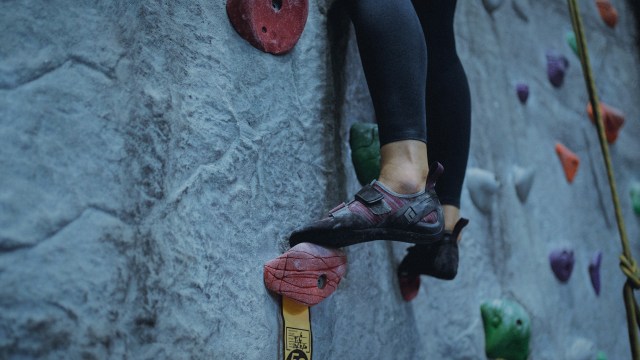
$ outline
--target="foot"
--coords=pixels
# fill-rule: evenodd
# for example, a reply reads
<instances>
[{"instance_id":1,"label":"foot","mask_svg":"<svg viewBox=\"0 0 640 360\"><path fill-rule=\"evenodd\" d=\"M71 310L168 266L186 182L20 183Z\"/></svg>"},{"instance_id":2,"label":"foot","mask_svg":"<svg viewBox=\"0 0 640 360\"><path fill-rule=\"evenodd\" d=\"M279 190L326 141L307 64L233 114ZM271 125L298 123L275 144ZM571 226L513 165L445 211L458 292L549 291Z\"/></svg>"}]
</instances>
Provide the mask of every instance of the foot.
<instances>
[{"instance_id":1,"label":"foot","mask_svg":"<svg viewBox=\"0 0 640 360\"><path fill-rule=\"evenodd\" d=\"M417 294L420 283L419 276L426 275L445 280L451 280L456 278L459 258L458 249L458 241L461 230L470 222L466 219L462 218L457 222L452 231L445 231L440 241L433 244L421 245L416 245L408 248L408 254L405 256L398 269L398 275L401 292L406 301L412 300Z\"/></svg>"},{"instance_id":2,"label":"foot","mask_svg":"<svg viewBox=\"0 0 640 360\"><path fill-rule=\"evenodd\" d=\"M427 244L438 241L441 237L444 227L443 211L434 189L436 180L444 172L441 164L435 164L429 174L425 190L411 195L398 194L388 188L382 183L375 181L364 187L356 194L355 199L347 204L343 203L329 212L326 217L293 232L289 240L291 247L303 242L308 242L330 247L341 247L374 240L389 240L407 242L419 244Z\"/></svg>"}]
</instances>

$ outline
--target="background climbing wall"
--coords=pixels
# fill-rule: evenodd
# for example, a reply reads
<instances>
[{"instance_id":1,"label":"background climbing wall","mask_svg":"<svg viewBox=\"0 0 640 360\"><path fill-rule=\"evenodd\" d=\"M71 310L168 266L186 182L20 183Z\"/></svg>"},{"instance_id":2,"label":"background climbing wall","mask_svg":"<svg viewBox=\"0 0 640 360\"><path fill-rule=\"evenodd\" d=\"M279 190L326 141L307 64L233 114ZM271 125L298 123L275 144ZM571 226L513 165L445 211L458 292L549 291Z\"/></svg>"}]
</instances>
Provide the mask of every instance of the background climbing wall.
<instances>
[{"instance_id":1,"label":"background climbing wall","mask_svg":"<svg viewBox=\"0 0 640 360\"><path fill-rule=\"evenodd\" d=\"M278 303L262 285L262 263L284 252L286 234L352 195L358 188L347 145L350 124L374 119L352 34L342 12L323 1L311 3L305 32L292 52L279 58L258 51L239 37L227 19L224 2L201 1L80 3L61 1L4 1L0 3L0 291L0 358L208 358L277 359L278 347ZM349 269L336 294L312 309L315 358L394 359L427 358L450 359L483 359L484 338L479 310L481 301L497 298L517 299L530 314L532 325L532 359L592 359L600 349L611 359L630 358L621 288L624 280L617 266L620 250L596 135L585 113L587 98L579 63L564 39L571 26L564 1L505 1L490 15L479 1L460 1L456 21L458 48L471 84L473 122L470 167L492 171L501 185L483 213L473 204L466 186L462 198L463 214L473 221L464 233L459 279L446 283L424 278L419 296L411 303L402 302L394 273L407 245L379 242L348 248ZM601 100L625 112L627 121L611 151L628 230L636 255L640 241L640 218L633 214L628 194L631 182L640 180L640 71L634 19L625 2L618 0L619 25L611 30L601 20L592 1L580 2ZM550 271L547 254L560 246L574 249L576 264L568 284L560 284ZM551 48L570 59L564 85L554 89L547 80L545 52ZM553 148L558 140L580 155L581 164L573 184L567 183ZM536 174L527 202L517 200L512 174L515 165L533 169ZM595 296L586 269L593 252L602 250L602 293ZM515 96L515 82L528 82L532 93L524 106Z\"/></svg>"}]
</instances>

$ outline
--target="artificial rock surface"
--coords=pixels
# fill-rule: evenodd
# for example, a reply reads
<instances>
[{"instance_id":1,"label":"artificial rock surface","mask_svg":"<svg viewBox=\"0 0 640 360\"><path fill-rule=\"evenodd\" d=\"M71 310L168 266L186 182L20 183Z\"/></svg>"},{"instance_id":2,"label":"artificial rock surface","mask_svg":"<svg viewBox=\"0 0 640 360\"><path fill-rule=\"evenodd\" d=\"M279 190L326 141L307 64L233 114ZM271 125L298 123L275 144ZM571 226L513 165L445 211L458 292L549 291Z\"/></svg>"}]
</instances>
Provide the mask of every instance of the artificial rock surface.
<instances>
[{"instance_id":1,"label":"artificial rock surface","mask_svg":"<svg viewBox=\"0 0 640 360\"><path fill-rule=\"evenodd\" d=\"M263 264L286 250L286 234L352 196L359 189L348 150L348 130L355 121L373 122L374 117L351 28L341 8L324 1L310 2L308 22L298 43L290 53L278 57L258 51L237 35L226 15L224 1L122 2L18 1L0 1L0 285L0 358L278 359L278 303L263 287ZM408 245L381 241L347 248L348 270L335 294L312 309L314 358L392 359L427 358L454 359L483 358L484 341L478 305L487 299L506 298L519 301L531 316L531 357L537 359L592 359L600 349L613 359L630 358L621 288L624 280L617 266L620 247L596 135L583 110L587 97L579 63L563 37L571 29L566 3L547 1L518 1L519 15L512 6L501 6L489 14L480 2L459 2L456 17L458 49L470 82L473 114L470 166L489 170L502 185L493 198L491 214L478 211L464 188L461 213L472 221L464 231L458 277L452 283L423 278L419 295L410 304L401 300L395 270ZM634 20L626 2L614 1L620 17L614 30L604 25L593 2L580 3L600 99L624 111L627 121L611 151L630 240L639 239L640 218L633 213L628 192L640 169L639 63ZM547 253L562 246L575 250L576 271L567 284L559 284L548 267ZM581 168L572 184L567 183L552 148L562 141L582 158ZM551 48L567 57L570 64L561 88L554 88L547 79L545 53ZM519 202L510 173L515 164L538 171L526 203ZM602 249L601 296L594 295L586 269L592 252ZM526 105L513 96L514 84L525 81L532 90Z\"/></svg>"}]
</instances>

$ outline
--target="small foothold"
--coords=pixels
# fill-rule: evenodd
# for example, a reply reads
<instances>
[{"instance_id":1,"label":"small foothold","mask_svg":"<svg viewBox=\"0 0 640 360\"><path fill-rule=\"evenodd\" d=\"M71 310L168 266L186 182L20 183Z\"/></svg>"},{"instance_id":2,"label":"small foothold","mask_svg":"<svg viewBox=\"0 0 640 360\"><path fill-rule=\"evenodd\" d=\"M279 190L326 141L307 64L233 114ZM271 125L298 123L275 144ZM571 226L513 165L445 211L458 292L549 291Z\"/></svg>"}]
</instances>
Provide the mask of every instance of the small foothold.
<instances>
[{"instance_id":1,"label":"small foothold","mask_svg":"<svg viewBox=\"0 0 640 360\"><path fill-rule=\"evenodd\" d=\"M633 182L631 186L630 191L631 201L633 209L636 214L636 215L640 215L640 182Z\"/></svg>"},{"instance_id":2,"label":"small foothold","mask_svg":"<svg viewBox=\"0 0 640 360\"><path fill-rule=\"evenodd\" d=\"M564 55L558 54L552 51L548 51L546 55L547 63L547 70L548 78L551 83L555 88L560 87L563 83L565 75L569 65L568 59Z\"/></svg>"},{"instance_id":3,"label":"small foothold","mask_svg":"<svg viewBox=\"0 0 640 360\"><path fill-rule=\"evenodd\" d=\"M617 109L600 102L600 109L605 131L606 136L608 143L612 144L617 140L619 133L620 128L623 126L625 119L624 115L621 111ZM593 109L590 102L587 106L587 112L591 122L595 124L595 118L593 113Z\"/></svg>"},{"instance_id":4,"label":"small foothold","mask_svg":"<svg viewBox=\"0 0 640 360\"><path fill-rule=\"evenodd\" d=\"M368 184L379 176L380 170L380 145L377 125L372 123L354 123L350 130L350 143L352 160L358 180L363 186Z\"/></svg>"},{"instance_id":5,"label":"small foothold","mask_svg":"<svg viewBox=\"0 0 640 360\"><path fill-rule=\"evenodd\" d=\"M601 17L605 24L611 28L613 28L617 25L618 19L618 13L609 0L596 0L596 5Z\"/></svg>"},{"instance_id":6,"label":"small foothold","mask_svg":"<svg viewBox=\"0 0 640 360\"><path fill-rule=\"evenodd\" d=\"M485 336L485 351L488 358L499 358L507 360L526 360L529 354L530 332L530 319L528 314L520 304L514 301L504 300L497 299L492 301L486 302L481 305L481 312Z\"/></svg>"},{"instance_id":7,"label":"small foothold","mask_svg":"<svg viewBox=\"0 0 640 360\"><path fill-rule=\"evenodd\" d=\"M527 199L531 188L533 183L535 173L533 169L527 168L523 168L515 165L513 172L513 176L517 194L520 201L524 203Z\"/></svg>"},{"instance_id":8,"label":"small foothold","mask_svg":"<svg viewBox=\"0 0 640 360\"><path fill-rule=\"evenodd\" d=\"M525 0L512 0L512 7L516 13L516 15L526 22L530 21L527 14L528 10L528 5L524 4Z\"/></svg>"},{"instance_id":9,"label":"small foothold","mask_svg":"<svg viewBox=\"0 0 640 360\"><path fill-rule=\"evenodd\" d=\"M592 285L596 294L599 295L601 287L600 276L600 267L602 259L602 252L597 250L594 254L590 262L589 267L589 272Z\"/></svg>"},{"instance_id":10,"label":"small foothold","mask_svg":"<svg viewBox=\"0 0 640 360\"><path fill-rule=\"evenodd\" d=\"M579 160L578 156L561 143L556 143L555 150L559 158L563 168L566 178L569 183L573 182L579 166Z\"/></svg>"},{"instance_id":11,"label":"small foothold","mask_svg":"<svg viewBox=\"0 0 640 360\"><path fill-rule=\"evenodd\" d=\"M420 286L420 278L419 274L398 274L399 285L402 297L405 301L410 302L418 295Z\"/></svg>"},{"instance_id":12,"label":"small foothold","mask_svg":"<svg viewBox=\"0 0 640 360\"><path fill-rule=\"evenodd\" d=\"M568 44L576 55L579 56L579 52L578 50L576 37L574 32L573 31L569 31L566 35L566 39Z\"/></svg>"},{"instance_id":13,"label":"small foothold","mask_svg":"<svg viewBox=\"0 0 640 360\"><path fill-rule=\"evenodd\" d=\"M549 257L551 268L556 277L559 281L564 283L568 281L570 277L575 263L573 251L565 249L560 249L551 252Z\"/></svg>"},{"instance_id":14,"label":"small foothold","mask_svg":"<svg viewBox=\"0 0 640 360\"><path fill-rule=\"evenodd\" d=\"M276 55L285 54L293 48L302 34L307 20L308 12L308 0L227 0L226 11L232 25L239 35L259 50Z\"/></svg>"},{"instance_id":15,"label":"small foothold","mask_svg":"<svg viewBox=\"0 0 640 360\"><path fill-rule=\"evenodd\" d=\"M529 94L529 86L526 84L522 83L518 83L517 85L516 83L516 92L519 99L521 103L525 104L527 101Z\"/></svg>"},{"instance_id":16,"label":"small foothold","mask_svg":"<svg viewBox=\"0 0 640 360\"><path fill-rule=\"evenodd\" d=\"M300 243L277 258L269 261L264 266L264 283L268 290L287 297L308 306L312 306L322 301L335 291L346 269L347 259L343 252L337 249L332 249L309 243Z\"/></svg>"},{"instance_id":17,"label":"small foothold","mask_svg":"<svg viewBox=\"0 0 640 360\"><path fill-rule=\"evenodd\" d=\"M487 12L492 13L499 8L502 4L504 0L482 0L484 6Z\"/></svg>"},{"instance_id":18,"label":"small foothold","mask_svg":"<svg viewBox=\"0 0 640 360\"><path fill-rule=\"evenodd\" d=\"M596 360L607 360L606 354L602 351L600 351L597 353Z\"/></svg>"},{"instance_id":19,"label":"small foothold","mask_svg":"<svg viewBox=\"0 0 640 360\"><path fill-rule=\"evenodd\" d=\"M467 169L466 183L470 193L471 200L477 208L486 213L491 212L491 207L493 195L498 191L500 185L494 174L486 170L475 168Z\"/></svg>"}]
</instances>

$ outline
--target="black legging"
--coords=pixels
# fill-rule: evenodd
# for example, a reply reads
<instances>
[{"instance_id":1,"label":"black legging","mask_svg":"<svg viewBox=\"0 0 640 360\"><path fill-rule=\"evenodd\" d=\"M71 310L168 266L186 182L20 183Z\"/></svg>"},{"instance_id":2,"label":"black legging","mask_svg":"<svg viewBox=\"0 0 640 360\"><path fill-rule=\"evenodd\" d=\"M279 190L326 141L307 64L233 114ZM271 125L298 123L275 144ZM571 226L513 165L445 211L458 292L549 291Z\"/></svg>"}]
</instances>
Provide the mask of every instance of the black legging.
<instances>
[{"instance_id":1,"label":"black legging","mask_svg":"<svg viewBox=\"0 0 640 360\"><path fill-rule=\"evenodd\" d=\"M471 113L469 87L465 73L456 51L453 21L457 0L373 0L347 0L350 14L355 30L364 71L376 113L381 145L401 140L418 140L427 142L429 161L443 164L445 171L435 187L442 203L459 207L461 191L466 169L469 150Z\"/></svg>"}]
</instances>

